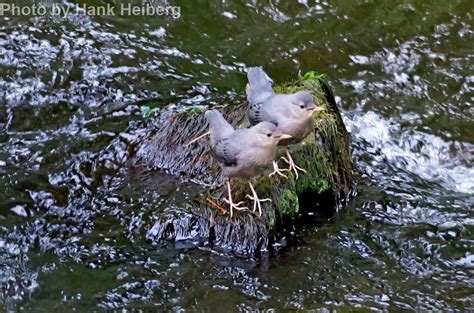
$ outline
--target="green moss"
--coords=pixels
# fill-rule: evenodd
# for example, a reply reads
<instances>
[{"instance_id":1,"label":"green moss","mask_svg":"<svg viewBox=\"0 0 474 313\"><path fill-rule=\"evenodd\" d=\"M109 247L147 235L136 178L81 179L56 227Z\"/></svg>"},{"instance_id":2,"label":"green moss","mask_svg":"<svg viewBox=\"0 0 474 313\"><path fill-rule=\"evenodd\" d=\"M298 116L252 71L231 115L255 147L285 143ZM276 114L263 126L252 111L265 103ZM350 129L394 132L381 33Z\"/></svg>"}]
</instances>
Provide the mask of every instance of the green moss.
<instances>
[{"instance_id":1,"label":"green moss","mask_svg":"<svg viewBox=\"0 0 474 313\"><path fill-rule=\"evenodd\" d=\"M326 75L317 71L310 71L306 73L299 79L302 80L326 80Z\"/></svg>"},{"instance_id":2,"label":"green moss","mask_svg":"<svg viewBox=\"0 0 474 313\"><path fill-rule=\"evenodd\" d=\"M302 173L299 178L295 182L295 190L297 194L300 194L307 191L317 193L325 192L331 188L330 178L332 174L330 165L328 163L323 153L314 145L306 145L301 149L297 150L292 153L294 161L300 166L304 168L308 173Z\"/></svg>"},{"instance_id":3,"label":"green moss","mask_svg":"<svg viewBox=\"0 0 474 313\"><path fill-rule=\"evenodd\" d=\"M276 182L273 179L267 176L263 176L258 180L258 184L255 186L257 194L268 195L269 193L269 191L273 188L273 184Z\"/></svg>"},{"instance_id":4,"label":"green moss","mask_svg":"<svg viewBox=\"0 0 474 313\"><path fill-rule=\"evenodd\" d=\"M273 229L275 228L275 224L276 220L275 215L273 210L269 210L268 212L267 219L267 225L269 229Z\"/></svg>"},{"instance_id":5,"label":"green moss","mask_svg":"<svg viewBox=\"0 0 474 313\"><path fill-rule=\"evenodd\" d=\"M278 208L282 216L294 215L295 214L299 211L299 201L298 196L294 190L288 188L282 190L281 193L280 199L278 203Z\"/></svg>"},{"instance_id":6,"label":"green moss","mask_svg":"<svg viewBox=\"0 0 474 313\"><path fill-rule=\"evenodd\" d=\"M201 108L197 107L193 107L186 109L186 111L185 112L189 114L198 115L204 113L204 112Z\"/></svg>"},{"instance_id":7,"label":"green moss","mask_svg":"<svg viewBox=\"0 0 474 313\"><path fill-rule=\"evenodd\" d=\"M153 116L157 116L160 110L160 108L158 107L153 107L144 105L140 107L140 112L142 117L145 118Z\"/></svg>"}]
</instances>

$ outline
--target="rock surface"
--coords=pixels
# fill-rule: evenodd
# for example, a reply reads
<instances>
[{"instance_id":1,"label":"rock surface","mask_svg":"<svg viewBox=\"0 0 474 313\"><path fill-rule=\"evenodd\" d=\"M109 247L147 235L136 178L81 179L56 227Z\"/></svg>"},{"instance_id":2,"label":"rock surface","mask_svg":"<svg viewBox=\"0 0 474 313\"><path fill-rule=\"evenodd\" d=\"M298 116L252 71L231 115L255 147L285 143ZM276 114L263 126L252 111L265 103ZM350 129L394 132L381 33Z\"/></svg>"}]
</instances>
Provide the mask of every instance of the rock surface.
<instances>
[{"instance_id":1,"label":"rock surface","mask_svg":"<svg viewBox=\"0 0 474 313\"><path fill-rule=\"evenodd\" d=\"M155 124L158 128L142 142L132 162L133 166L144 166L154 169L166 170L170 174L181 176L207 186L208 193L200 195L186 203L176 204L182 208L182 214L168 215L157 221L147 234L149 239L159 241L198 240L214 250L241 256L252 256L292 239L301 225L310 224L316 215L331 213L340 208L353 192L353 165L349 148L349 137L331 91L323 75L311 71L296 82L275 87L276 92L295 92L299 90L306 90L312 93L317 103L327 110L314 116L314 132L301 144L291 146L290 150L296 163L308 171L297 179L291 175L289 179L279 178L268 179L267 175L257 178L256 189L261 198L271 197L274 201L265 203L263 216L259 217L248 212L239 212L232 218L206 203L206 199L211 199L224 207L225 203L221 200L225 195L224 179L216 162L210 157L207 138L192 145L186 145L189 140L207 131L208 126L202 113L180 113L171 118L163 118ZM249 126L246 119L247 103L228 104L220 109L229 122L236 127ZM245 195L249 192L246 182L236 180L233 188L235 201L245 201Z\"/></svg>"}]
</instances>

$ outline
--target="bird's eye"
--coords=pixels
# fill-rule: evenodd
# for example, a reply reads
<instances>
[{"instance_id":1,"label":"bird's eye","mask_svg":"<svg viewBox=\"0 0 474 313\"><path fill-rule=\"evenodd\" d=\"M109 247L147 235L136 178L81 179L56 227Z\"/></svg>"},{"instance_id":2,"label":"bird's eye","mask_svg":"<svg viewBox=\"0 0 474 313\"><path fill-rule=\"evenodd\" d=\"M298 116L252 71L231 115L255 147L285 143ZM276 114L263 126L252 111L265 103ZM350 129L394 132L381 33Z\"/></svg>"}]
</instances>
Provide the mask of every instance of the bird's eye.
<instances>
[{"instance_id":1,"label":"bird's eye","mask_svg":"<svg viewBox=\"0 0 474 313\"><path fill-rule=\"evenodd\" d=\"M267 133L266 135L267 137L271 137L272 134L271 133Z\"/></svg>"},{"instance_id":2,"label":"bird's eye","mask_svg":"<svg viewBox=\"0 0 474 313\"><path fill-rule=\"evenodd\" d=\"M303 104L299 106L301 107L299 108L304 109L305 106Z\"/></svg>"}]
</instances>

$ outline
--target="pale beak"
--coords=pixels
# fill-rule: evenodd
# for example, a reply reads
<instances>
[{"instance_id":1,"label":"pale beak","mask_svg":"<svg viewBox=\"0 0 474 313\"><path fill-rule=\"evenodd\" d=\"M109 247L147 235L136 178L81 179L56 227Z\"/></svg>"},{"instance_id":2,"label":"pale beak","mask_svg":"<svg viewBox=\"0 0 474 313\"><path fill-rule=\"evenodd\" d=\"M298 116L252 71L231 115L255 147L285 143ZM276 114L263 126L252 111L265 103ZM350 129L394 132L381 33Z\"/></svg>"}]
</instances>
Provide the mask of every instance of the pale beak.
<instances>
[{"instance_id":1,"label":"pale beak","mask_svg":"<svg viewBox=\"0 0 474 313\"><path fill-rule=\"evenodd\" d=\"M294 137L288 134L282 134L279 138L280 140L293 138Z\"/></svg>"},{"instance_id":2,"label":"pale beak","mask_svg":"<svg viewBox=\"0 0 474 313\"><path fill-rule=\"evenodd\" d=\"M320 112L325 111L325 108L321 106L316 106L316 107L311 109L310 111L311 115L315 113L316 112Z\"/></svg>"}]
</instances>

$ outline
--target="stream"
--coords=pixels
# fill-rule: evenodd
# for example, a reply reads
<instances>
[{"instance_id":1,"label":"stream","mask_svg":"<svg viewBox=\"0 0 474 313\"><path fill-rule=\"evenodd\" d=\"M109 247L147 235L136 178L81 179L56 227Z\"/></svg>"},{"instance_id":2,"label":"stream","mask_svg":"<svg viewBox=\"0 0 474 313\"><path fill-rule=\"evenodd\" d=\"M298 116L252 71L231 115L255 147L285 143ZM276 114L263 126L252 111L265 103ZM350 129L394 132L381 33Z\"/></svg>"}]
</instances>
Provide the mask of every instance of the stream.
<instances>
[{"instance_id":1,"label":"stream","mask_svg":"<svg viewBox=\"0 0 474 313\"><path fill-rule=\"evenodd\" d=\"M159 0L154 2L180 7L180 16L96 16L74 11L79 3L95 7L116 1L63 1L61 6L72 10L65 18L50 14L38 16L0 15L0 309L10 312L90 312L125 308L140 311L209 311L228 312L320 310L440 311L474 311L474 32L474 2L467 0L354 1L286 0L259 1ZM123 165L133 154L135 144L149 131L155 112L181 111L206 108L244 99L247 67L262 65L276 83L283 83L313 69L326 74L352 139L353 155L357 169L357 195L344 209L301 230L296 244L252 260L218 254L192 242L158 243L149 238L157 218L174 214L186 214L180 204L203 192L204 187L160 171L134 171ZM31 5L42 1L21 1L17 5Z\"/></svg>"}]
</instances>

